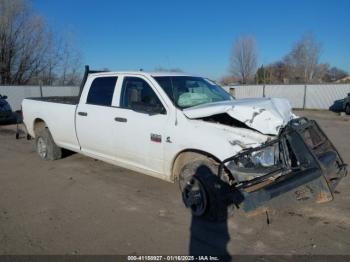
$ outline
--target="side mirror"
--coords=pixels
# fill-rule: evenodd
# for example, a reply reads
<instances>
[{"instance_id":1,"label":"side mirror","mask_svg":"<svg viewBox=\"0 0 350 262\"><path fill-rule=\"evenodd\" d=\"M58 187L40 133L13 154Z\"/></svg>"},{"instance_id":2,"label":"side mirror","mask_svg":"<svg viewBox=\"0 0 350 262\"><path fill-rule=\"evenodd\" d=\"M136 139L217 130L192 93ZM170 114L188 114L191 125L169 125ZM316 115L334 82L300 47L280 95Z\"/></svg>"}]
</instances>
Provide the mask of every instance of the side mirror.
<instances>
[{"instance_id":1,"label":"side mirror","mask_svg":"<svg viewBox=\"0 0 350 262\"><path fill-rule=\"evenodd\" d=\"M2 99L6 99L9 98L5 95L6 96L2 96Z\"/></svg>"}]
</instances>

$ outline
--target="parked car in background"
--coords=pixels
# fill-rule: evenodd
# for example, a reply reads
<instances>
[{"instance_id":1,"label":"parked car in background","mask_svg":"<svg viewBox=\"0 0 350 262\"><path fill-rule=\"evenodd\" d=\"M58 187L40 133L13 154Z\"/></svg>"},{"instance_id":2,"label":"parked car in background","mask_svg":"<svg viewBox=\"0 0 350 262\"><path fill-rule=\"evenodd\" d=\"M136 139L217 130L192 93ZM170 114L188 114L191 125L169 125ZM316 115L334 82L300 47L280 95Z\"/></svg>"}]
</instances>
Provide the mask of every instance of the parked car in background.
<instances>
[{"instance_id":1,"label":"parked car in background","mask_svg":"<svg viewBox=\"0 0 350 262\"><path fill-rule=\"evenodd\" d=\"M343 109L347 115L350 115L350 93L348 93L348 95L343 101Z\"/></svg>"},{"instance_id":2,"label":"parked car in background","mask_svg":"<svg viewBox=\"0 0 350 262\"><path fill-rule=\"evenodd\" d=\"M15 115L12 111L12 109L8 102L6 101L7 97L8 96L3 95L0 94L0 123L9 122L11 122L15 120Z\"/></svg>"}]
</instances>

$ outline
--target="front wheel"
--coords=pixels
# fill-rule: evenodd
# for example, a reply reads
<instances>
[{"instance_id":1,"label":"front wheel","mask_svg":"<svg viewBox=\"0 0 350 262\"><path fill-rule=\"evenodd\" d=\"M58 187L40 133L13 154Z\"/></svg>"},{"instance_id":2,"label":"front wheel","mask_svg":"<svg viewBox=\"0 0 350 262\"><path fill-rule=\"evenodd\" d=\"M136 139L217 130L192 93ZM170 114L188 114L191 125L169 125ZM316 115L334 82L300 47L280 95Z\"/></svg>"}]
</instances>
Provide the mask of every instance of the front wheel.
<instances>
[{"instance_id":1,"label":"front wheel","mask_svg":"<svg viewBox=\"0 0 350 262\"><path fill-rule=\"evenodd\" d=\"M186 207L191 209L193 215L198 217L203 216L206 212L208 208L208 198L205 187L197 176L191 176L186 182L182 182L185 184L180 185L180 188L182 192L182 198L184 203Z\"/></svg>"},{"instance_id":2,"label":"front wheel","mask_svg":"<svg viewBox=\"0 0 350 262\"><path fill-rule=\"evenodd\" d=\"M51 135L51 134L47 128L44 128L37 133L35 139L35 147L36 151L42 160L56 160L61 158L62 156L62 149L56 145Z\"/></svg>"},{"instance_id":3,"label":"front wheel","mask_svg":"<svg viewBox=\"0 0 350 262\"><path fill-rule=\"evenodd\" d=\"M181 170L179 176L179 184L182 195L183 202L187 208L190 208L193 216L202 217L208 220L215 221L223 221L233 214L235 202L233 198L232 190L229 185L229 184L220 179L217 175L217 166L213 165L210 161L202 160L187 163Z\"/></svg>"}]
</instances>

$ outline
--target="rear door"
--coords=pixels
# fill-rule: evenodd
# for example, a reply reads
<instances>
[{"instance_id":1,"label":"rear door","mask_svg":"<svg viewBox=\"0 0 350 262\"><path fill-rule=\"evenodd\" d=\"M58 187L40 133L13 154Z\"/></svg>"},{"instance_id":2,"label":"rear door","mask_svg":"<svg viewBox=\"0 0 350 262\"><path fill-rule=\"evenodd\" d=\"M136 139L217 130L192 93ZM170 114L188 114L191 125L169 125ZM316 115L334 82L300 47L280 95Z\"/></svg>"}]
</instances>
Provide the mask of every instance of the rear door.
<instances>
[{"instance_id":1,"label":"rear door","mask_svg":"<svg viewBox=\"0 0 350 262\"><path fill-rule=\"evenodd\" d=\"M76 114L76 125L77 135L82 151L86 153L113 160L116 156L116 151L113 145L113 129L115 125L114 118L115 114L113 106L113 99L115 96L118 77L116 76L98 76L88 80L87 87L90 81L90 89L83 92L80 103L79 103Z\"/></svg>"}]
</instances>

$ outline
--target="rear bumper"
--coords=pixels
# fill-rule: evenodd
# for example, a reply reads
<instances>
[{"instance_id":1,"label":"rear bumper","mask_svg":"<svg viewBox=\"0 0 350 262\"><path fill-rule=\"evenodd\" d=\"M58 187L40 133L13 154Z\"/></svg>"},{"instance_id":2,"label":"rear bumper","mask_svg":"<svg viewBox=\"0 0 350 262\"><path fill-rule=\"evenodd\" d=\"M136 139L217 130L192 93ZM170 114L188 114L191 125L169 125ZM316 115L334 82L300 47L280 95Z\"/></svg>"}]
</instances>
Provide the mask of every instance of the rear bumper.
<instances>
[{"instance_id":1,"label":"rear bumper","mask_svg":"<svg viewBox=\"0 0 350 262\"><path fill-rule=\"evenodd\" d=\"M274 143L279 143L279 148L290 151L282 153L289 156L293 153L295 165L291 166L291 160L287 159L282 163L277 172L246 181L236 183L234 188L241 196L241 200L238 204L247 212L252 211L266 204L275 198L284 201L299 201L313 200L318 203L327 202L333 199L333 194L336 187L343 177L347 176L347 166L334 146L315 121L309 120L305 118L299 118L291 121L280 134L278 139L267 143L259 148L260 149L270 146ZM236 156L227 159L220 164L220 174L226 164L239 158L248 155L257 150L257 149L249 149ZM288 195L288 197L280 197L283 195ZM275 175L279 172L279 175Z\"/></svg>"}]
</instances>

